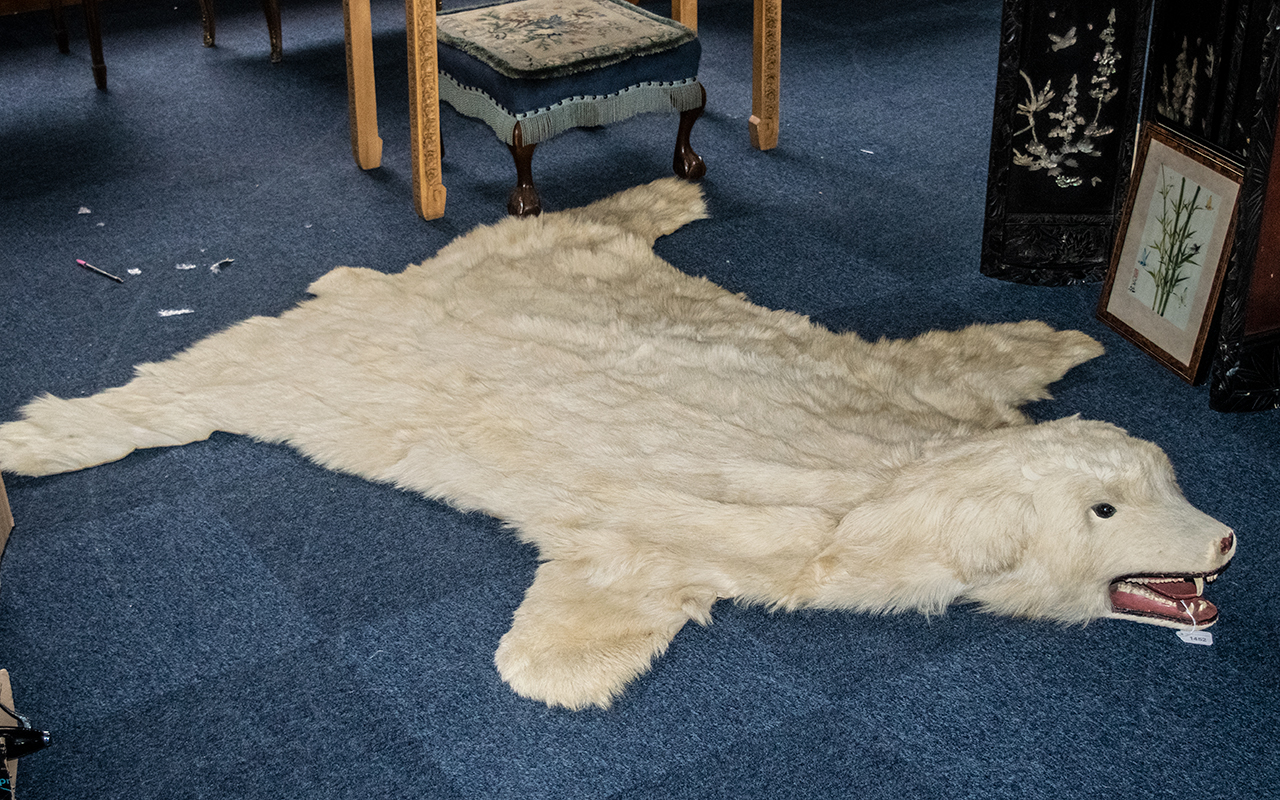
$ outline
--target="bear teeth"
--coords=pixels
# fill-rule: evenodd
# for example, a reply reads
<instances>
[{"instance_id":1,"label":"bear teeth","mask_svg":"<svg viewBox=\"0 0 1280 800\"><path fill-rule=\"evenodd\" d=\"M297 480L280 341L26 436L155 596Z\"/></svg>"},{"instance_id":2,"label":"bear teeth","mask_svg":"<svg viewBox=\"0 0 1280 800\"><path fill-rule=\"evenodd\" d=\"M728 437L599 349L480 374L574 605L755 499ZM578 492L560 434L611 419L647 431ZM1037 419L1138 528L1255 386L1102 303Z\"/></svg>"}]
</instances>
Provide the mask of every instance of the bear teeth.
<instances>
[{"instance_id":1,"label":"bear teeth","mask_svg":"<svg viewBox=\"0 0 1280 800\"><path fill-rule=\"evenodd\" d=\"M1119 588L1123 591L1130 594L1143 597L1169 607L1176 608L1177 604L1169 598L1155 591L1148 588L1145 584L1151 582L1156 582L1149 579L1143 579L1139 580L1122 582Z\"/></svg>"}]
</instances>

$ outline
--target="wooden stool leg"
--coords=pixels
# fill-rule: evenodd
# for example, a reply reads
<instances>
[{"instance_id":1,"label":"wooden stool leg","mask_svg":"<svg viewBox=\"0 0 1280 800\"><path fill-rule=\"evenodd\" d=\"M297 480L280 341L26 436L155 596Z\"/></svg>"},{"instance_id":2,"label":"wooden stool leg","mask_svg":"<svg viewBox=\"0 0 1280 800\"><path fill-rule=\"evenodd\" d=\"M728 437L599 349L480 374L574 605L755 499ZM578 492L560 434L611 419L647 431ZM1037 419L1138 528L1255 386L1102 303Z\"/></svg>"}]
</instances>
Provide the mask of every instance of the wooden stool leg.
<instances>
[{"instance_id":1,"label":"wooden stool leg","mask_svg":"<svg viewBox=\"0 0 1280 800\"><path fill-rule=\"evenodd\" d=\"M531 162L536 144L524 145L520 124L517 122L513 131L513 143L508 146L515 162L517 174L517 182L509 196L507 209L510 215L523 217L538 215L542 210L539 196L532 179Z\"/></svg>"},{"instance_id":2,"label":"wooden stool leg","mask_svg":"<svg viewBox=\"0 0 1280 800\"><path fill-rule=\"evenodd\" d=\"M283 58L282 47L281 16L279 0L262 0L262 6L268 27L271 50L270 60L274 64L280 64Z\"/></svg>"},{"instance_id":3,"label":"wooden stool leg","mask_svg":"<svg viewBox=\"0 0 1280 800\"><path fill-rule=\"evenodd\" d=\"M203 36L203 46L208 47L216 47L216 17L214 4L214 0L199 0L202 20Z\"/></svg>"},{"instance_id":4,"label":"wooden stool leg","mask_svg":"<svg viewBox=\"0 0 1280 800\"><path fill-rule=\"evenodd\" d=\"M697 181L703 178L707 172L704 160L690 146L690 136L693 125L704 112L706 103L706 91L702 88L702 104L696 108L681 112L679 127L673 162L673 170L678 177L691 181Z\"/></svg>"},{"instance_id":5,"label":"wooden stool leg","mask_svg":"<svg viewBox=\"0 0 1280 800\"><path fill-rule=\"evenodd\" d=\"M102 47L101 32L98 11L98 0L84 0L83 5L90 46L92 71L97 88L103 91L107 90L106 71Z\"/></svg>"}]
</instances>

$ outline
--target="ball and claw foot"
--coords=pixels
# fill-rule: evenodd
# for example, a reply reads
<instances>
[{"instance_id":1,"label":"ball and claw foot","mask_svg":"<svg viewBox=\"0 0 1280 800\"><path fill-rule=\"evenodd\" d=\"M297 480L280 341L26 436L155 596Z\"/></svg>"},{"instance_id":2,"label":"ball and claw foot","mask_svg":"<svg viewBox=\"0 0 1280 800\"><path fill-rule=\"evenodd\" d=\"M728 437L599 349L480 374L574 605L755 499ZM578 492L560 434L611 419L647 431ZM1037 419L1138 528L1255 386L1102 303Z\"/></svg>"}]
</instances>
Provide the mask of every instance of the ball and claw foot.
<instances>
[{"instance_id":1,"label":"ball and claw foot","mask_svg":"<svg viewBox=\"0 0 1280 800\"><path fill-rule=\"evenodd\" d=\"M533 185L516 185L509 194L507 209L509 215L520 217L540 215L542 209L539 194Z\"/></svg>"},{"instance_id":2,"label":"ball and claw foot","mask_svg":"<svg viewBox=\"0 0 1280 800\"><path fill-rule=\"evenodd\" d=\"M673 172L680 178L693 182L701 180L706 175L706 166L704 160L691 148L690 139L692 127L705 110L706 98L705 88L702 92L702 103L696 108L681 112L679 128L673 161Z\"/></svg>"},{"instance_id":3,"label":"ball and claw foot","mask_svg":"<svg viewBox=\"0 0 1280 800\"><path fill-rule=\"evenodd\" d=\"M542 210L540 198L532 178L531 161L536 144L525 144L520 124L516 122L513 131L512 142L508 147L513 157L517 173L517 181L508 198L507 210L510 215L520 217L539 215Z\"/></svg>"}]
</instances>

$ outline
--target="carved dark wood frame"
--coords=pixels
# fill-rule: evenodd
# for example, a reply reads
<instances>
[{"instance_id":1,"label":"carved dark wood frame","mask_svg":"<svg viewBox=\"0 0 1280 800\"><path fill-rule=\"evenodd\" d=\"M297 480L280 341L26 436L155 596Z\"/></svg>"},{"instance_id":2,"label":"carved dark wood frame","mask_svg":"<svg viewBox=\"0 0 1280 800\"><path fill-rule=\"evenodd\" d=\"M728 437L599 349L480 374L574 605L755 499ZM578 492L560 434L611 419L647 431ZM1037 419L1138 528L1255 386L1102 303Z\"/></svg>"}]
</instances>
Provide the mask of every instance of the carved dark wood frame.
<instances>
[{"instance_id":1,"label":"carved dark wood frame","mask_svg":"<svg viewBox=\"0 0 1280 800\"><path fill-rule=\"evenodd\" d=\"M981 254L981 274L1004 280L1042 286L1060 286L1100 282L1104 277L1109 265L1111 247L1128 191L1128 177L1136 143L1136 132L1140 123L1145 59L1131 55L1145 52L1153 0L1136 0L1135 47L1130 53L1124 116L1126 124L1117 129L1118 145L1114 193L1108 214L1021 214L1007 207L1014 141L1015 114L1023 84L1020 75L1025 23L1033 0L1005 0L991 142L985 222ZM1014 237L1023 245L1039 250L1035 265L1010 263L1005 256Z\"/></svg>"},{"instance_id":2,"label":"carved dark wood frame","mask_svg":"<svg viewBox=\"0 0 1280 800\"><path fill-rule=\"evenodd\" d=\"M1257 111L1250 141L1246 173L1241 195L1237 233L1231 262L1225 281L1219 331L1210 387L1210 407L1219 411L1257 411L1280 407L1280 337L1271 334L1251 339L1245 335L1246 313L1264 211L1264 201L1276 142L1277 114L1280 107L1280 2L1272 1L1264 47L1262 76L1257 98Z\"/></svg>"}]
</instances>

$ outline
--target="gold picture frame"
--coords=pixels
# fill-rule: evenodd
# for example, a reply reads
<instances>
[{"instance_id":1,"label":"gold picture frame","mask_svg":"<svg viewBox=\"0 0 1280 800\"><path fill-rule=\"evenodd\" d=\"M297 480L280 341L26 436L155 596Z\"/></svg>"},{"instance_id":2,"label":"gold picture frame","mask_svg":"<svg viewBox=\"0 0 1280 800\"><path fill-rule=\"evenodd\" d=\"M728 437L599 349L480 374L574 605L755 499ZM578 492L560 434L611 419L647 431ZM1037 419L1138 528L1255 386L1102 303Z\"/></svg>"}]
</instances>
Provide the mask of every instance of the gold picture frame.
<instances>
[{"instance_id":1,"label":"gold picture frame","mask_svg":"<svg viewBox=\"0 0 1280 800\"><path fill-rule=\"evenodd\" d=\"M1130 189L1097 310L1097 317L1192 385L1201 378L1204 351L1231 251L1243 174L1241 166L1157 124L1144 124Z\"/></svg>"}]
</instances>

